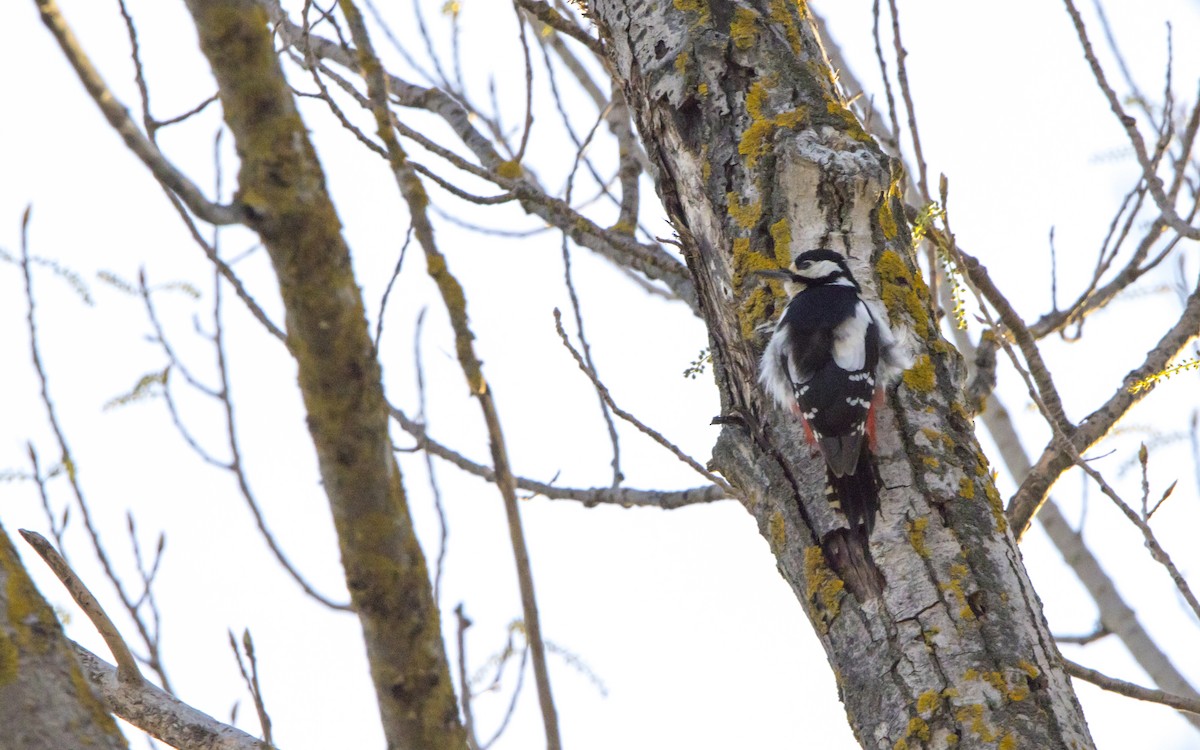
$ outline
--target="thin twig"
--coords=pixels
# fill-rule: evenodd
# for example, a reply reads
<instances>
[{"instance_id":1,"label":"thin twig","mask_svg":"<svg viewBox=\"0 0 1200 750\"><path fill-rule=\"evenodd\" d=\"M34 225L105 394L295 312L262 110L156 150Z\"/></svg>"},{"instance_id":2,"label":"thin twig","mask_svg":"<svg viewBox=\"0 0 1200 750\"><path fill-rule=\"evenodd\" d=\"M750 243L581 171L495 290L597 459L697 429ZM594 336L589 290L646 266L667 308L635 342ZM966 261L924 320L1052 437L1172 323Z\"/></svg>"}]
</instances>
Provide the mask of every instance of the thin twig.
<instances>
[{"instance_id":1,"label":"thin twig","mask_svg":"<svg viewBox=\"0 0 1200 750\"><path fill-rule=\"evenodd\" d=\"M21 261L27 310L26 319L33 365L39 381L39 395L62 456L61 461L93 549L101 566L123 605L131 617L147 650L146 663L158 676L165 691L173 693L159 654L159 634L151 631L140 615L135 602L126 589L105 550L78 477L78 471L50 394L48 379L41 359L38 333L36 323L36 308L33 290L28 247L28 231L31 214L31 205L23 212L21 228Z\"/></svg>"},{"instance_id":2,"label":"thin twig","mask_svg":"<svg viewBox=\"0 0 1200 750\"><path fill-rule=\"evenodd\" d=\"M902 43L898 10L896 0L888 0L892 18L893 38L897 64L897 78L907 113L910 132L914 148L914 157L917 163L919 176L918 183L923 199L928 203L931 198L927 177L927 168L921 147L914 106L909 85L905 60L908 54ZM898 138L899 132L897 127L896 132Z\"/></svg>"},{"instance_id":3,"label":"thin twig","mask_svg":"<svg viewBox=\"0 0 1200 750\"><path fill-rule=\"evenodd\" d=\"M734 498L715 485L710 485L679 490L646 490L624 487L570 488L540 482L522 477L516 477L517 488L541 497L578 501L589 507L610 504L626 507L650 507L668 510L696 504L710 503ZM422 424L408 417L403 411L392 406L391 415L402 428L416 439L420 448L446 461L467 472L490 482L495 482L495 472L492 468L473 461L429 437Z\"/></svg>"},{"instance_id":4,"label":"thin twig","mask_svg":"<svg viewBox=\"0 0 1200 750\"><path fill-rule=\"evenodd\" d=\"M1067 673L1073 677L1089 682L1106 690L1139 700L1157 703L1194 714L1200 714L1200 700L1192 699L1145 687L1107 676L1095 670L1085 667L1063 657L1063 664Z\"/></svg>"},{"instance_id":5,"label":"thin twig","mask_svg":"<svg viewBox=\"0 0 1200 750\"><path fill-rule=\"evenodd\" d=\"M582 43L600 59L605 59L604 47L601 41L588 35L583 29L542 0L516 0L521 7L547 25L560 32Z\"/></svg>"},{"instance_id":6,"label":"thin twig","mask_svg":"<svg viewBox=\"0 0 1200 750\"><path fill-rule=\"evenodd\" d=\"M56 518L51 506L46 484L47 477L42 475L37 452L32 442L27 442L27 451L31 464L32 472L31 477L37 487L42 506L52 535L59 549L65 549L63 537L69 518L70 505L66 505L60 518Z\"/></svg>"},{"instance_id":7,"label":"thin twig","mask_svg":"<svg viewBox=\"0 0 1200 750\"><path fill-rule=\"evenodd\" d=\"M1143 363L1129 372L1114 394L1102 405L1081 421L1072 438L1073 444L1078 451L1084 451L1107 434L1129 409L1149 393L1151 389L1144 389L1136 393L1130 393L1129 386L1163 370L1182 348L1199 334L1200 328L1200 284L1189 297L1184 310L1176 322L1147 353ZM1072 465L1072 461L1063 451L1056 440L1052 439L1009 503L1006 512L1018 539L1024 533L1050 487L1067 468Z\"/></svg>"},{"instance_id":8,"label":"thin twig","mask_svg":"<svg viewBox=\"0 0 1200 750\"><path fill-rule=\"evenodd\" d=\"M1125 112L1118 96L1109 83L1091 45L1083 19L1072 0L1063 0L1075 27L1085 56L1096 80L1097 84L1104 94L1114 114L1124 129L1137 157L1150 193L1162 214L1162 218L1174 231L1190 239L1200 239L1200 227L1191 226L1179 216L1172 201L1166 192L1162 181L1156 172L1154 162L1138 129L1136 120Z\"/></svg>"},{"instance_id":9,"label":"thin twig","mask_svg":"<svg viewBox=\"0 0 1200 750\"><path fill-rule=\"evenodd\" d=\"M221 304L222 297L219 274L214 270L213 342L220 382L219 398L225 415L227 441L230 452L229 468L264 540L280 565L307 595L325 606L338 611L352 611L350 604L336 602L317 591L295 567L284 552L267 525L264 515L250 486L246 474L237 433L228 367L225 351Z\"/></svg>"},{"instance_id":10,"label":"thin twig","mask_svg":"<svg viewBox=\"0 0 1200 750\"><path fill-rule=\"evenodd\" d=\"M1098 624L1092 633L1076 636L1055 636L1055 641L1060 644L1087 645L1108 636L1113 632L1102 624Z\"/></svg>"},{"instance_id":11,"label":"thin twig","mask_svg":"<svg viewBox=\"0 0 1200 750\"><path fill-rule=\"evenodd\" d=\"M457 636L459 679L461 695L460 702L464 718L464 726L466 730L469 750L479 750L479 743L475 733L473 711L473 696L470 683L467 674L467 661L465 641L465 635L468 628L472 625L472 621L465 615L463 603L459 602L454 611L457 623Z\"/></svg>"},{"instance_id":12,"label":"thin twig","mask_svg":"<svg viewBox=\"0 0 1200 750\"><path fill-rule=\"evenodd\" d=\"M1178 590L1187 602L1196 616L1200 618L1200 603L1184 577L1165 550L1161 546L1149 525L1133 508L1129 506L1098 472L1082 457L1068 433L1069 423L1055 415L1041 397L1032 375L1022 364L1005 337L1000 340L1015 369L1025 382L1030 395L1053 432L1053 441L1074 465L1080 468L1097 483L1101 490L1141 532L1152 558L1165 568ZM980 300L981 308L990 326L996 327L990 313Z\"/></svg>"},{"instance_id":13,"label":"thin twig","mask_svg":"<svg viewBox=\"0 0 1200 750\"><path fill-rule=\"evenodd\" d=\"M205 197L198 187L175 167L135 124L128 111L112 93L79 44L54 0L35 0L44 23L54 36L64 54L91 97L110 124L122 138L131 151L151 170L157 180L179 197L191 211L204 220L214 224L233 224L242 222L242 211L238 206L216 204Z\"/></svg>"},{"instance_id":14,"label":"thin twig","mask_svg":"<svg viewBox=\"0 0 1200 750\"><path fill-rule=\"evenodd\" d=\"M585 361L590 372L598 375L596 366L591 354L591 347L587 340L578 295L573 282L570 249L568 236L564 233L562 238L561 249L564 266L564 278L575 319L577 333ZM613 472L612 487L620 486L623 477L620 462L620 447L619 438L606 400L597 386L596 390L600 408L608 430L613 456L611 464ZM577 149L575 159L567 179L567 187L564 198L566 202L570 203L574 185L574 179L583 155L605 117L606 111L602 113Z\"/></svg>"},{"instance_id":15,"label":"thin twig","mask_svg":"<svg viewBox=\"0 0 1200 750\"><path fill-rule=\"evenodd\" d=\"M241 675L252 698L260 724L265 744L269 747L274 747L272 736L272 723L266 708L262 696L257 667L257 662L252 637L249 629L244 629L241 643L250 666L248 673L239 651L237 642L232 630L228 630L229 643L234 655Z\"/></svg>"},{"instance_id":16,"label":"thin twig","mask_svg":"<svg viewBox=\"0 0 1200 750\"><path fill-rule=\"evenodd\" d=\"M505 442L492 392L483 376L481 364L475 354L462 287L449 270L446 260L437 247L426 211L427 197L419 179L407 163L407 158L393 130L393 119L388 106L388 83L381 64L373 51L368 33L360 13L350 0L340 0L357 49L379 135L387 147L390 162L401 194L407 204L416 237L425 254L429 273L436 282L450 317L455 336L458 358L472 394L478 399L488 431L498 486L502 494L517 571L524 618L532 651L534 672L548 750L559 750L561 746L557 715L551 691L529 557L517 503L515 480L510 467Z\"/></svg>"},{"instance_id":17,"label":"thin twig","mask_svg":"<svg viewBox=\"0 0 1200 750\"><path fill-rule=\"evenodd\" d=\"M613 400L608 390L589 367L584 359L571 343L561 323L561 312L556 308L554 312L556 329L563 344L572 355L580 369L587 376L615 414L633 425L640 431L667 449L681 461L703 476L717 486L730 497L738 497L737 493L725 480L711 472L668 440L660 433L644 424L633 415L618 407Z\"/></svg>"},{"instance_id":18,"label":"thin twig","mask_svg":"<svg viewBox=\"0 0 1200 750\"><path fill-rule=\"evenodd\" d=\"M394 285L402 269L407 250L411 241L413 230L410 222L395 267L382 296L376 326L374 342L375 347L378 352L382 335L387 304Z\"/></svg>"},{"instance_id":19,"label":"thin twig","mask_svg":"<svg viewBox=\"0 0 1200 750\"><path fill-rule=\"evenodd\" d=\"M533 90L531 57L527 38L525 22L516 1L512 0L518 27L520 40L523 53L525 76L525 119L519 148L512 161L519 164L523 161L534 123L532 94Z\"/></svg>"},{"instance_id":20,"label":"thin twig","mask_svg":"<svg viewBox=\"0 0 1200 750\"><path fill-rule=\"evenodd\" d=\"M876 55L885 91L891 128L891 138L879 139L885 143L889 143L894 149L894 156L898 159L903 160L903 156L900 139L900 129L894 97L885 57L883 53L879 26L880 18L880 0L873 0L873 35Z\"/></svg>"},{"instance_id":21,"label":"thin twig","mask_svg":"<svg viewBox=\"0 0 1200 750\"><path fill-rule=\"evenodd\" d=\"M439 526L439 544L435 567L433 594L435 604L440 604L441 583L444 570L444 564L448 546L448 524L441 492L430 451L424 451L423 455ZM422 308L416 319L413 348L418 392L418 419L422 425L428 425L427 406L427 394L422 353L422 335L426 309ZM467 728L470 735L471 727L468 721Z\"/></svg>"}]
</instances>

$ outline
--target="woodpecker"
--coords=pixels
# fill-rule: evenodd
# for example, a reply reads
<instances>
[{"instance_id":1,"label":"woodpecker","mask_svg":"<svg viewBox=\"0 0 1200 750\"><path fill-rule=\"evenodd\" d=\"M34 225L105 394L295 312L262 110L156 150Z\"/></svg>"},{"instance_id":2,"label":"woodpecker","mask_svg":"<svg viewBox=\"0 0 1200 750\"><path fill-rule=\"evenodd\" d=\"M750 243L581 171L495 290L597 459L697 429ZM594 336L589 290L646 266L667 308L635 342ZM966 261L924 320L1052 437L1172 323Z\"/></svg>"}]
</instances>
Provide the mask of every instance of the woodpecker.
<instances>
[{"instance_id":1,"label":"woodpecker","mask_svg":"<svg viewBox=\"0 0 1200 750\"><path fill-rule=\"evenodd\" d=\"M789 270L759 272L764 275L783 279L789 299L761 359L760 383L779 405L800 416L810 442L815 444L825 461L830 492L851 526L869 537L880 509L879 490L880 480L874 456L874 415L889 380L912 364L906 346L901 344L878 301L865 299L843 256L825 248L798 254Z\"/></svg>"}]
</instances>

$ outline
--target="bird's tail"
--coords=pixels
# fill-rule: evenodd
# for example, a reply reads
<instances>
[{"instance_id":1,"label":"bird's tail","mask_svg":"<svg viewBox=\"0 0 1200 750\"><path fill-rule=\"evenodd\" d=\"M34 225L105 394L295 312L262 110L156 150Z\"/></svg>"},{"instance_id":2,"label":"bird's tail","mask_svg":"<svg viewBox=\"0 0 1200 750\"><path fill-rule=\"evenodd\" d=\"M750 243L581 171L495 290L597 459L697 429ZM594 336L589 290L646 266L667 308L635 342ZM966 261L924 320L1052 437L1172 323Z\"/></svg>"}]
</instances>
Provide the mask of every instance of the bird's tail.
<instances>
[{"instance_id":1,"label":"bird's tail","mask_svg":"<svg viewBox=\"0 0 1200 750\"><path fill-rule=\"evenodd\" d=\"M861 529L868 539L873 529L875 519L880 510L879 488L881 483L875 462L865 442L860 449L858 461L853 472L837 476L831 471L827 472L828 481L835 501L846 517L852 529Z\"/></svg>"}]
</instances>

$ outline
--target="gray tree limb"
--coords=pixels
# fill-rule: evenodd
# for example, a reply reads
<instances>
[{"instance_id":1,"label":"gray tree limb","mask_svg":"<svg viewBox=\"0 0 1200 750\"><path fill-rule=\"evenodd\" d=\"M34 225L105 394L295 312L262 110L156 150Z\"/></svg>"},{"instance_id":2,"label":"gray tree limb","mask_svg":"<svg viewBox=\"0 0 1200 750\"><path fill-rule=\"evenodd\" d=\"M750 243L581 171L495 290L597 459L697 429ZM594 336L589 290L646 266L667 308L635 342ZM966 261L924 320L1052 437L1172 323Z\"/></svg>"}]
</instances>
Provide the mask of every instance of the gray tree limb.
<instances>
[{"instance_id":1,"label":"gray tree limb","mask_svg":"<svg viewBox=\"0 0 1200 750\"><path fill-rule=\"evenodd\" d=\"M740 491L825 646L854 732L863 747L989 747L1088 748L1093 742L1013 540L962 400L960 362L931 322L929 293L913 270L910 238L900 196L900 173L846 109L802 6L765 1L740 3L594 0L591 10L654 164L660 194L681 238L713 343L713 356L726 424L715 452L715 467ZM800 251L823 246L846 253L857 276L918 339L920 356L895 393L878 429L884 515L869 546L848 530L826 501L823 467L809 455L797 420L768 406L757 387L758 327L773 320L785 300L780 290L755 277L754 270L781 267Z\"/></svg>"}]
</instances>

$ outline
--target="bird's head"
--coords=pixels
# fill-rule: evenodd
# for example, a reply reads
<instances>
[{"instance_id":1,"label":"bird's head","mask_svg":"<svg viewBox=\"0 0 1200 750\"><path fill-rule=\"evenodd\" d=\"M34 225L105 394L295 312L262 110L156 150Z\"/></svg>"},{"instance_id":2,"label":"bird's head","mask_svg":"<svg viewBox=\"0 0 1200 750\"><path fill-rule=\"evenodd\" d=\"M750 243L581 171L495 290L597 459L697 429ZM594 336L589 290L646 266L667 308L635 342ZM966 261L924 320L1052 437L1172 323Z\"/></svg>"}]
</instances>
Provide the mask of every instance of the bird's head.
<instances>
[{"instance_id":1,"label":"bird's head","mask_svg":"<svg viewBox=\"0 0 1200 750\"><path fill-rule=\"evenodd\" d=\"M835 285L850 286L858 290L858 285L850 271L845 257L834 251L826 249L817 249L804 252L797 256L789 269L759 271L758 275L783 280L786 294L792 296L812 286Z\"/></svg>"}]
</instances>

